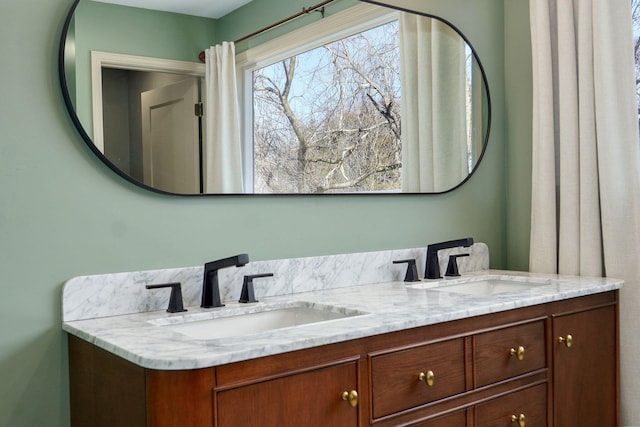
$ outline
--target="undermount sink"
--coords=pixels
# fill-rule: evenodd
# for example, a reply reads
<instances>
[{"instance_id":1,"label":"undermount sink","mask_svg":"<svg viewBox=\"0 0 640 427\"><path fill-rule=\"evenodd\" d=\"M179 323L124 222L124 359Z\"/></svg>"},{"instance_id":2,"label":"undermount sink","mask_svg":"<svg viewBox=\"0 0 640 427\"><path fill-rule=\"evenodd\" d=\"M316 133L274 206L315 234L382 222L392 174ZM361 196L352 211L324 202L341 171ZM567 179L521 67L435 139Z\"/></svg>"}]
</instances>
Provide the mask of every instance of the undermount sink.
<instances>
[{"instance_id":1,"label":"undermount sink","mask_svg":"<svg viewBox=\"0 0 640 427\"><path fill-rule=\"evenodd\" d=\"M468 278L456 280L448 283L436 282L426 282L409 286L409 288L441 291L471 295L485 296L527 290L532 288L551 284L550 280L542 279L537 279L533 280L527 277L517 278L491 277L480 277L478 278Z\"/></svg>"},{"instance_id":2,"label":"undermount sink","mask_svg":"<svg viewBox=\"0 0 640 427\"><path fill-rule=\"evenodd\" d=\"M261 332L315 323L335 320L367 314L361 311L334 306L299 301L285 304L262 305L245 308L230 308L212 312L188 314L157 319L148 322L154 325L197 339L206 340L245 335Z\"/></svg>"}]
</instances>

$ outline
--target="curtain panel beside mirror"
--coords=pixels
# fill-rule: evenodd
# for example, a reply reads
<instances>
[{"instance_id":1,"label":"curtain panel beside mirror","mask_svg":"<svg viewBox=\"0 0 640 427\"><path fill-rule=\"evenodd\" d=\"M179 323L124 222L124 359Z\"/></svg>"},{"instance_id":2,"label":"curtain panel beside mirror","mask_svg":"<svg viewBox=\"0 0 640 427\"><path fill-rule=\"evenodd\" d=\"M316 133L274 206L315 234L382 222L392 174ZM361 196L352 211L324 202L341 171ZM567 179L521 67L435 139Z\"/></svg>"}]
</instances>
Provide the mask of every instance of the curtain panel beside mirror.
<instances>
[{"instance_id":1,"label":"curtain panel beside mirror","mask_svg":"<svg viewBox=\"0 0 640 427\"><path fill-rule=\"evenodd\" d=\"M402 14L400 21L401 70L403 95L402 106L402 152L403 190L411 192L433 192L443 188L452 188L469 174L467 155L467 117L465 57L465 43L451 27L440 21L417 15Z\"/></svg>"},{"instance_id":2,"label":"curtain panel beside mirror","mask_svg":"<svg viewBox=\"0 0 640 427\"><path fill-rule=\"evenodd\" d=\"M237 89L235 59L235 46L233 42L224 42L205 50L206 76L206 88L204 120L204 127L205 141L203 149L204 159L204 189L206 193L243 193L242 152Z\"/></svg>"}]
</instances>

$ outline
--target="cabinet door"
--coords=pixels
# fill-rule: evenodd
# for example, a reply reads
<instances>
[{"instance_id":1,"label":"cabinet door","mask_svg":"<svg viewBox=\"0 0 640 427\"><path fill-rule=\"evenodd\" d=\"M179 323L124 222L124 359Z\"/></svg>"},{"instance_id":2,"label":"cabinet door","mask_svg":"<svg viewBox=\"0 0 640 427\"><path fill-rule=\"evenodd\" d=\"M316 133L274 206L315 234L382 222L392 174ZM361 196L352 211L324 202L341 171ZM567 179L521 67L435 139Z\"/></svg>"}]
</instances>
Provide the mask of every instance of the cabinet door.
<instances>
[{"instance_id":1,"label":"cabinet door","mask_svg":"<svg viewBox=\"0 0 640 427\"><path fill-rule=\"evenodd\" d=\"M618 356L616 327L617 321L617 313L615 307L611 306L582 312L554 317L553 321L554 343L554 418L556 426L569 426L596 427L617 425L617 360Z\"/></svg>"},{"instance_id":2,"label":"cabinet door","mask_svg":"<svg viewBox=\"0 0 640 427\"><path fill-rule=\"evenodd\" d=\"M343 400L343 393L357 392L357 362L353 361L305 372L276 378L229 389L217 390L215 394L216 414L216 427L223 427L262 426L260 427L313 426L323 427L330 426L358 426L358 406L352 406L349 400Z\"/></svg>"},{"instance_id":3,"label":"cabinet door","mask_svg":"<svg viewBox=\"0 0 640 427\"><path fill-rule=\"evenodd\" d=\"M481 404L476 406L476 427L501 427L534 426L538 427L547 425L547 384L544 383L494 399L486 403ZM581 424L561 424L557 426L581 426Z\"/></svg>"}]
</instances>

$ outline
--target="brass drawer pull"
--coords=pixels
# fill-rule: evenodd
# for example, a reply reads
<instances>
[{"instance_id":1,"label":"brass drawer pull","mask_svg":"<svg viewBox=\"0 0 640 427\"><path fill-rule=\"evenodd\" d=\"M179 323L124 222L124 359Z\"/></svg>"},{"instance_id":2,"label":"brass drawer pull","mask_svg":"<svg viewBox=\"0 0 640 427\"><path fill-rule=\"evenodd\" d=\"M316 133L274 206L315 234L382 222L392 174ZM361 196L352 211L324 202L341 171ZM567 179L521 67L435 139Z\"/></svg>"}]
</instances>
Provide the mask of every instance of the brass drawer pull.
<instances>
[{"instance_id":1,"label":"brass drawer pull","mask_svg":"<svg viewBox=\"0 0 640 427\"><path fill-rule=\"evenodd\" d=\"M558 337L557 341L560 343L564 343L567 348L568 348L572 347L573 343L573 339L572 335L569 334L565 337L561 337L563 336Z\"/></svg>"},{"instance_id":2,"label":"brass drawer pull","mask_svg":"<svg viewBox=\"0 0 640 427\"><path fill-rule=\"evenodd\" d=\"M349 402L350 406L355 407L358 405L358 395L357 391L353 390L349 392L345 391L342 394L342 400L347 401Z\"/></svg>"},{"instance_id":3,"label":"brass drawer pull","mask_svg":"<svg viewBox=\"0 0 640 427\"><path fill-rule=\"evenodd\" d=\"M424 382L429 386L433 386L435 381L435 376L433 371L429 370L425 373L420 371L419 377L419 381Z\"/></svg>"},{"instance_id":4,"label":"brass drawer pull","mask_svg":"<svg viewBox=\"0 0 640 427\"><path fill-rule=\"evenodd\" d=\"M517 422L519 427L525 427L526 423L525 415L523 414L519 414L521 415L512 415L511 418L512 423L513 423Z\"/></svg>"},{"instance_id":5,"label":"brass drawer pull","mask_svg":"<svg viewBox=\"0 0 640 427\"><path fill-rule=\"evenodd\" d=\"M517 360L521 361L524 359L525 353L525 349L523 346L519 346L517 349L513 348L510 349L509 352L511 356L516 356Z\"/></svg>"}]
</instances>

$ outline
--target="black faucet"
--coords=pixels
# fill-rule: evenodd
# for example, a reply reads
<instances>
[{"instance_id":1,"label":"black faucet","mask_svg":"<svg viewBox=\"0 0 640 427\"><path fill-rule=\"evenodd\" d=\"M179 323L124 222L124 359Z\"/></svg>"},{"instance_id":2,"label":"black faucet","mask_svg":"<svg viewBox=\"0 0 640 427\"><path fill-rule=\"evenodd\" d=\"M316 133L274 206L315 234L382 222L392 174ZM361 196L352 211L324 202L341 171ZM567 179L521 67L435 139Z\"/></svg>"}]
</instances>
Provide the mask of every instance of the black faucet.
<instances>
[{"instance_id":1,"label":"black faucet","mask_svg":"<svg viewBox=\"0 0 640 427\"><path fill-rule=\"evenodd\" d=\"M427 248L427 254L425 270L425 279L436 279L441 278L438 257L438 251L444 249L459 247L468 247L474 244L472 237L449 241L428 245Z\"/></svg>"},{"instance_id":2,"label":"black faucet","mask_svg":"<svg viewBox=\"0 0 640 427\"><path fill-rule=\"evenodd\" d=\"M245 265L249 262L249 258L247 254L240 254L235 256L209 262L205 264L204 268L201 307L206 308L221 307L225 305L221 303L218 278L218 270L224 268L235 266L236 267L240 267Z\"/></svg>"}]
</instances>

